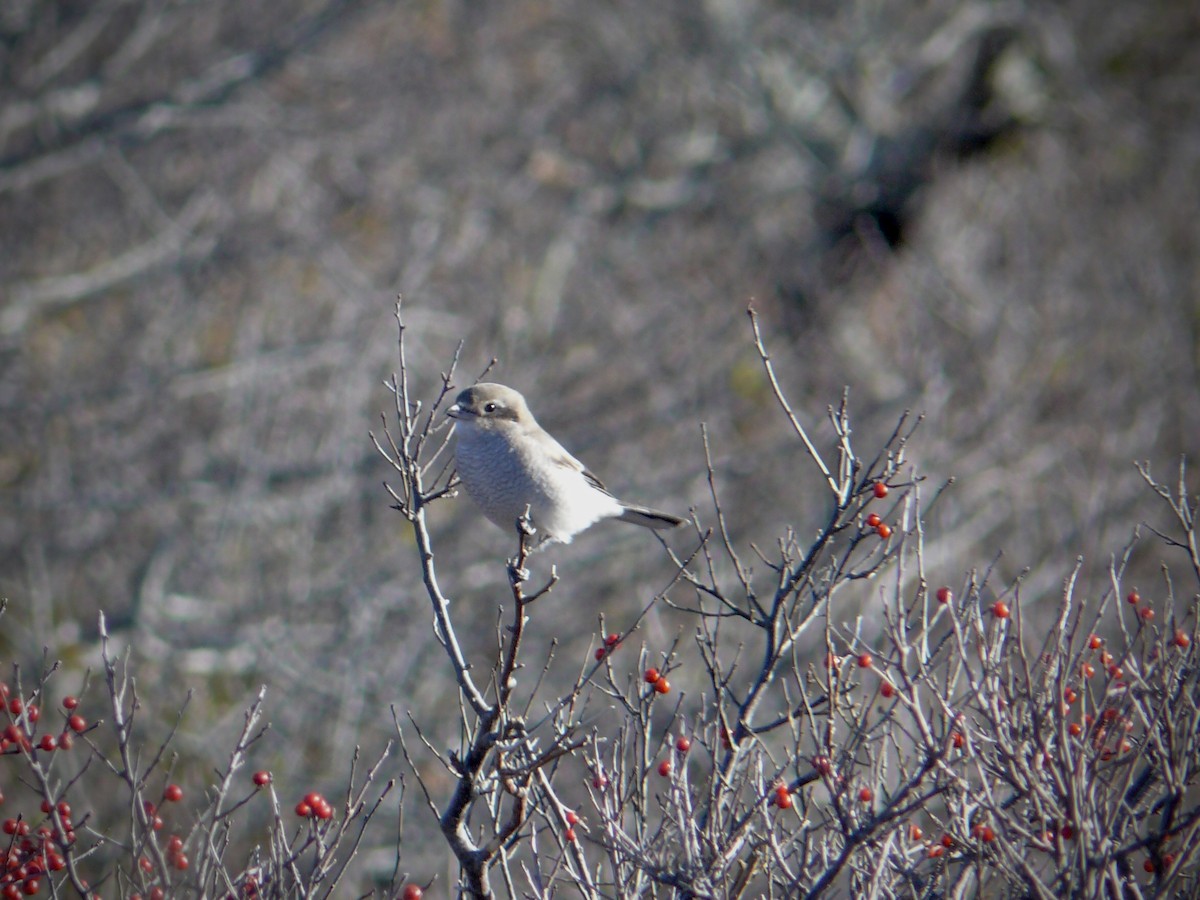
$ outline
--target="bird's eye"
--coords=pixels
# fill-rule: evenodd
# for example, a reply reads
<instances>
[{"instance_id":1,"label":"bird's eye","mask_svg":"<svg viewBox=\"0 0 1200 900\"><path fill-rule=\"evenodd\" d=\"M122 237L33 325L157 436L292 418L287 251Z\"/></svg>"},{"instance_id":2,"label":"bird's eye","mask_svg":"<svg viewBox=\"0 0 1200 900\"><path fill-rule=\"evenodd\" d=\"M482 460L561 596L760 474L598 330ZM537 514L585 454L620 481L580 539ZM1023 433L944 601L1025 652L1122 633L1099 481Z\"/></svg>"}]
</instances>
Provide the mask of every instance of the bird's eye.
<instances>
[{"instance_id":1,"label":"bird's eye","mask_svg":"<svg viewBox=\"0 0 1200 900\"><path fill-rule=\"evenodd\" d=\"M487 402L483 408L485 413L492 413L496 411L498 407L496 402Z\"/></svg>"}]
</instances>

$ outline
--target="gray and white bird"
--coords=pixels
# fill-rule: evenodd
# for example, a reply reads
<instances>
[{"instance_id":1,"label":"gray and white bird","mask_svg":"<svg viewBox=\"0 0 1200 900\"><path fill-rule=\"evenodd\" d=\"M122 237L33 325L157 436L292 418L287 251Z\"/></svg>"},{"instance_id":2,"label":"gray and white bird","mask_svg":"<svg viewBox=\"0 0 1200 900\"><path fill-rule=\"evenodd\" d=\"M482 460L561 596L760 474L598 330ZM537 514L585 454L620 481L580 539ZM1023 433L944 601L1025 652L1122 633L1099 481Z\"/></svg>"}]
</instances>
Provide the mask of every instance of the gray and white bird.
<instances>
[{"instance_id":1,"label":"gray and white bird","mask_svg":"<svg viewBox=\"0 0 1200 900\"><path fill-rule=\"evenodd\" d=\"M538 545L554 541L568 544L578 534L600 520L614 519L653 529L672 529L685 521L668 513L623 502L614 497L590 471L537 423L520 392L498 383L479 383L460 392L447 414L455 419L457 472L467 491L489 520L505 530L513 529L528 506L531 523L537 530Z\"/></svg>"}]
</instances>

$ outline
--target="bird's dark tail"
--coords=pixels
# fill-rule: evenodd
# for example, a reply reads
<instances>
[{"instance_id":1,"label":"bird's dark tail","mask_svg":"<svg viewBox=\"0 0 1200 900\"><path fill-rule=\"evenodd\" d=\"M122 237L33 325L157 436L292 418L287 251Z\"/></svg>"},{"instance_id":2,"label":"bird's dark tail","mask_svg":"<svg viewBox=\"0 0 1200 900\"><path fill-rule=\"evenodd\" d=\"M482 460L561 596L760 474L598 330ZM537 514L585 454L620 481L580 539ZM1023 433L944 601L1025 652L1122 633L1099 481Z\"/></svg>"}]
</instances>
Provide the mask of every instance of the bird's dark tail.
<instances>
[{"instance_id":1,"label":"bird's dark tail","mask_svg":"<svg viewBox=\"0 0 1200 900\"><path fill-rule=\"evenodd\" d=\"M631 523L655 530L671 529L683 524L686 520L663 511L637 506L623 504L623 509L618 518L622 521Z\"/></svg>"}]
</instances>

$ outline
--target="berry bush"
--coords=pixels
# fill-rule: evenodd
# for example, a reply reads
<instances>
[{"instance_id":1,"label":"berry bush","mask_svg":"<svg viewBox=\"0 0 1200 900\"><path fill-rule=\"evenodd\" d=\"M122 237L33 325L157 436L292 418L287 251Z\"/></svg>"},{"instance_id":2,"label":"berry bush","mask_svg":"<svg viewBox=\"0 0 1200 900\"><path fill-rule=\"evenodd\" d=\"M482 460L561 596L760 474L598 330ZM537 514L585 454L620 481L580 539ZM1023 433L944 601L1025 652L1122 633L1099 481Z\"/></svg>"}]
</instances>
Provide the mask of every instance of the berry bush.
<instances>
[{"instance_id":1,"label":"berry bush","mask_svg":"<svg viewBox=\"0 0 1200 900\"><path fill-rule=\"evenodd\" d=\"M909 447L922 421L906 414L868 455L854 448L847 398L828 411L828 441L815 439L785 396L752 311L752 339L780 412L795 435L797 478L810 478L825 519L813 535L786 531L772 548L743 547L726 527L709 434L702 435L711 504L693 514L690 532L662 542L666 584L645 591L640 614L616 625L598 613L592 646L574 653L530 639L529 623L571 583L532 548L530 522L514 522L515 554L496 569L507 581L490 651L458 638L469 612L453 607L441 586L428 509L456 492L445 409L456 390L454 361L431 396L418 398L409 380L400 307L400 366L390 385L396 403L374 443L391 467L387 491L407 526L455 702L445 704L459 735L450 748L436 746L430 723L392 711L396 745L348 754L339 794L327 796L311 785L284 785L249 760L268 741L266 688L247 709L238 739L201 772L177 772L176 728L149 740L131 660L110 647L103 621L98 673L70 686L51 652L34 672L16 665L1 684L0 785L4 855L0 899L30 896L140 897L533 896L637 897L998 896L1075 897L1195 894L1200 855L1200 687L1196 640L1200 561L1196 500L1183 465L1171 486L1141 470L1165 523L1133 538L1108 562L1100 590L1083 590L1084 561L1066 567L1058 595L1027 597L1021 577L1001 582L993 566L929 561L926 525L950 485L930 483L912 464ZM1159 584L1128 585L1129 559L1149 543L1165 556ZM405 857L407 834L434 832L453 864ZM663 609L683 624L668 640L652 639L646 618ZM384 875L363 863L363 846L390 848Z\"/></svg>"}]
</instances>

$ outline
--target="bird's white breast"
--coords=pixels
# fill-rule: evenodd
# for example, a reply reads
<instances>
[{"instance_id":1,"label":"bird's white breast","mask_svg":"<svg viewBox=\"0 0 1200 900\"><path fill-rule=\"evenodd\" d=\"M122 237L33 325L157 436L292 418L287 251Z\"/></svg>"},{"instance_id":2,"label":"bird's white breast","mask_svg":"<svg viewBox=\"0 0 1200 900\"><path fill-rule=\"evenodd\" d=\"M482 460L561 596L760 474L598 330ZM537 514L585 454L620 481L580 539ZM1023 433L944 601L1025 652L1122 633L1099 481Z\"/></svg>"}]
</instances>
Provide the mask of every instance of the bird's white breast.
<instances>
[{"instance_id":1,"label":"bird's white breast","mask_svg":"<svg viewBox=\"0 0 1200 900\"><path fill-rule=\"evenodd\" d=\"M456 461L459 474L469 494L490 520L505 530L514 530L516 521L529 506L532 523L542 538L551 538L567 543L573 536L601 519L618 516L622 508L616 499L591 485L579 470L562 465L540 444L518 433L502 434L474 427L458 427Z\"/></svg>"}]
</instances>

